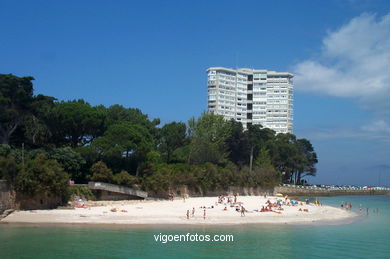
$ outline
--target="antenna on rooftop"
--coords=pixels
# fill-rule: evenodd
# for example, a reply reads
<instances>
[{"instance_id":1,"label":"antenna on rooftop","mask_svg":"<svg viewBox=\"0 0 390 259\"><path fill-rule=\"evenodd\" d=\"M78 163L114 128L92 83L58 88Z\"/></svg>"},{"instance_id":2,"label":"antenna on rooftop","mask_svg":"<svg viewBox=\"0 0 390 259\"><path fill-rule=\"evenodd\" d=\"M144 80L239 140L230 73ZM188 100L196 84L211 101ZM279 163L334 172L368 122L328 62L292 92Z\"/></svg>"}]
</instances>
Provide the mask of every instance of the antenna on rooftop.
<instances>
[{"instance_id":1,"label":"antenna on rooftop","mask_svg":"<svg viewBox=\"0 0 390 259\"><path fill-rule=\"evenodd\" d=\"M235 69L238 69L238 52L236 52L235 55Z\"/></svg>"}]
</instances>

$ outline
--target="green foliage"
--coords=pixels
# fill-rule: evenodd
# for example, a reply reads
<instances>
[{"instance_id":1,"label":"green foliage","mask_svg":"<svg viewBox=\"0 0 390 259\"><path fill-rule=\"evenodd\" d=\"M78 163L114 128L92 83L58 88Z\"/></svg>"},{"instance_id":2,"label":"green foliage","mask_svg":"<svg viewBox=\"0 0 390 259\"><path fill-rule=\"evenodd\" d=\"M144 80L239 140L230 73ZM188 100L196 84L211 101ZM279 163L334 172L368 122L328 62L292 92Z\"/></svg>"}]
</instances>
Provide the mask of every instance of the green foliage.
<instances>
[{"instance_id":1,"label":"green foliage","mask_svg":"<svg viewBox=\"0 0 390 259\"><path fill-rule=\"evenodd\" d=\"M281 173L275 170L275 168L270 164L263 164L253 170L254 177L253 178L255 182L254 181L254 186L260 186L264 188L272 188L275 186L279 185L281 182Z\"/></svg>"},{"instance_id":2,"label":"green foliage","mask_svg":"<svg viewBox=\"0 0 390 259\"><path fill-rule=\"evenodd\" d=\"M50 120L48 121L49 127L53 135L54 140L58 143L65 143L70 145L73 147L86 145L87 144L97 137L102 135L105 130L105 111L101 106L93 107L88 103L83 100L76 100L72 101L55 103L50 116Z\"/></svg>"},{"instance_id":3,"label":"green foliage","mask_svg":"<svg viewBox=\"0 0 390 259\"><path fill-rule=\"evenodd\" d=\"M86 186L79 186L73 185L69 187L69 196L75 198L77 197L86 200L94 200L95 198L94 194L92 193L91 189Z\"/></svg>"},{"instance_id":4,"label":"green foliage","mask_svg":"<svg viewBox=\"0 0 390 259\"><path fill-rule=\"evenodd\" d=\"M130 122L120 122L109 127L107 131L104 134L104 136L94 141L93 146L103 155L108 156L112 156L121 157L125 155L127 157L134 153L139 153L143 154L150 150L153 145L153 141L152 137L149 133L146 128L140 125L134 124Z\"/></svg>"},{"instance_id":5,"label":"green foliage","mask_svg":"<svg viewBox=\"0 0 390 259\"><path fill-rule=\"evenodd\" d=\"M0 157L0 179L3 179L9 181L10 183L14 183L17 176L21 169L21 166L16 162L14 157L12 155L8 155L5 157Z\"/></svg>"},{"instance_id":6,"label":"green foliage","mask_svg":"<svg viewBox=\"0 0 390 259\"><path fill-rule=\"evenodd\" d=\"M73 179L77 179L81 178L81 169L82 167L86 162L82 156L77 152L73 149L69 147L65 147L61 148L57 148L53 149L50 155L50 158L56 160L64 170L68 173L69 173L72 178Z\"/></svg>"},{"instance_id":7,"label":"green foliage","mask_svg":"<svg viewBox=\"0 0 390 259\"><path fill-rule=\"evenodd\" d=\"M32 77L21 77L0 74L0 142L8 145L0 145L0 177L8 179L23 192L38 190L46 192L62 192L61 188L65 172L69 173L73 179L80 183L92 180L131 186L137 184L150 191L160 193L181 185L186 185L197 191L223 190L231 186L268 187L278 184L282 181L300 183L305 176L316 176L317 156L311 143L305 139L297 139L293 134L277 134L272 130L256 125L251 125L245 130L240 122L224 120L223 116L203 113L199 118L193 118L186 124L179 122L168 123L159 128L159 119L151 120L138 109L128 108L121 105L113 105L107 108L103 105L93 106L83 100L65 101L56 102L54 97L33 94ZM252 160L252 169L248 169Z\"/></svg>"},{"instance_id":8,"label":"green foliage","mask_svg":"<svg viewBox=\"0 0 390 259\"><path fill-rule=\"evenodd\" d=\"M60 166L57 161L53 160L47 159L45 155L41 154L34 157L36 158L26 160L25 166L19 166L17 174L13 181L10 181L14 186L16 190L26 194L33 195L37 193L50 194L55 194L65 198L68 194L67 189L69 180L69 176Z\"/></svg>"},{"instance_id":9,"label":"green foliage","mask_svg":"<svg viewBox=\"0 0 390 259\"><path fill-rule=\"evenodd\" d=\"M138 183L138 179L134 176L131 175L127 172L123 170L121 172L114 175L113 179L115 184L127 186L132 187L133 185Z\"/></svg>"},{"instance_id":10,"label":"green foliage","mask_svg":"<svg viewBox=\"0 0 390 259\"><path fill-rule=\"evenodd\" d=\"M0 74L0 144L9 144L10 138L11 136L20 125L24 117L28 116L30 112L31 105L33 101L33 88L32 81L35 78L29 77L18 77L11 74Z\"/></svg>"},{"instance_id":11,"label":"green foliage","mask_svg":"<svg viewBox=\"0 0 390 259\"><path fill-rule=\"evenodd\" d=\"M6 144L0 144L0 157L4 157L10 154L11 150L11 149L10 145Z\"/></svg>"},{"instance_id":12,"label":"green foliage","mask_svg":"<svg viewBox=\"0 0 390 259\"><path fill-rule=\"evenodd\" d=\"M104 162L99 161L92 165L90 172L92 176L90 177L91 181L100 182L112 183L114 179L113 173L112 172L107 166Z\"/></svg>"},{"instance_id":13,"label":"green foliage","mask_svg":"<svg viewBox=\"0 0 390 259\"><path fill-rule=\"evenodd\" d=\"M191 142L190 146L189 159L189 163L199 164L209 162L217 164L225 163L228 156L226 141L230 134L231 128L229 123L220 115L208 114L204 113L201 117L196 120L194 118L189 121L189 130Z\"/></svg>"},{"instance_id":14,"label":"green foliage","mask_svg":"<svg viewBox=\"0 0 390 259\"><path fill-rule=\"evenodd\" d=\"M161 138L161 142L159 147L163 154L165 155L166 159L165 159L168 164L171 161L172 157L172 153L178 148L182 146L186 143L186 125L183 123L171 122L173 123L166 124L162 127L160 132Z\"/></svg>"}]
</instances>

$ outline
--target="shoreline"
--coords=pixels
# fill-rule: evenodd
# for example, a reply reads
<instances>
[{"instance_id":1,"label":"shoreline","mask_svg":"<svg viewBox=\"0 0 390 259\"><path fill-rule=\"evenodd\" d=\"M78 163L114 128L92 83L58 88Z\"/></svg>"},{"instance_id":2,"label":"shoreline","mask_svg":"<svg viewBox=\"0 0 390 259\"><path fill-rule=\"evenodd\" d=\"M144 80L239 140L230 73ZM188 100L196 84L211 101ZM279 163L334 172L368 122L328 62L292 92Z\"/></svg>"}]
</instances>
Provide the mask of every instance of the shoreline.
<instances>
[{"instance_id":1,"label":"shoreline","mask_svg":"<svg viewBox=\"0 0 390 259\"><path fill-rule=\"evenodd\" d=\"M189 198L185 200L163 201L132 201L102 202L103 206L97 206L84 208L47 210L17 211L0 220L0 224L56 225L113 226L128 226L145 228L156 227L182 226L186 227L221 226L260 225L317 225L344 224L353 223L357 216L354 212L325 205L320 206L312 204L300 204L293 206L283 205L281 212L257 212L269 200L273 202L282 199L272 196L265 198L261 196L239 196L238 201L242 203L247 211L243 218L235 209L227 204L217 204L217 197ZM195 208L194 217L186 217L186 210L190 211ZM206 219L202 218L206 210ZM204 206L208 209L200 208Z\"/></svg>"}]
</instances>

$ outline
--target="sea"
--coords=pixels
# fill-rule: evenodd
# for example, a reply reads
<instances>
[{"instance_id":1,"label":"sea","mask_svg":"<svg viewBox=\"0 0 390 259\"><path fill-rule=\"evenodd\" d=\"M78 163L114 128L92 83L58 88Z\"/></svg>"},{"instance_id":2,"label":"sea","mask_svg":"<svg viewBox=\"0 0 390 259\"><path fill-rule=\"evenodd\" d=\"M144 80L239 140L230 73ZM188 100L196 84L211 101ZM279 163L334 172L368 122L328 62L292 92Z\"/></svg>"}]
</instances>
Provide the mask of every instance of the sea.
<instances>
[{"instance_id":1,"label":"sea","mask_svg":"<svg viewBox=\"0 0 390 259\"><path fill-rule=\"evenodd\" d=\"M355 219L342 222L313 223L308 225L282 224L277 225L197 226L103 226L61 225L24 225L0 224L0 258L128 258L231 258L377 258L390 258L390 196L338 196L334 197L318 197L319 201L324 204L340 207L340 202L351 202L353 211L359 215ZM226 241L215 241L215 236ZM211 241L204 240L207 235L211 237ZM360 205L364 208L359 216ZM368 215L366 208L369 208Z\"/></svg>"}]
</instances>

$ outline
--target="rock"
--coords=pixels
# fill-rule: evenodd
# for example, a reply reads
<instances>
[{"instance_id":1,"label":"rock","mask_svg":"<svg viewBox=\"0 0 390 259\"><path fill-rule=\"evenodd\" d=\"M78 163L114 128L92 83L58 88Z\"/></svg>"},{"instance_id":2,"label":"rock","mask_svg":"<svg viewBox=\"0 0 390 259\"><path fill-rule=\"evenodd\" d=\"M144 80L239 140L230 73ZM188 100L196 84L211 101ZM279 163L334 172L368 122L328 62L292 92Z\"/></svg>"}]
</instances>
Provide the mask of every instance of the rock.
<instances>
[{"instance_id":1,"label":"rock","mask_svg":"<svg viewBox=\"0 0 390 259\"><path fill-rule=\"evenodd\" d=\"M15 211L14 209L7 209L9 210L5 210L1 216L0 214L0 218L5 218L6 217Z\"/></svg>"}]
</instances>

